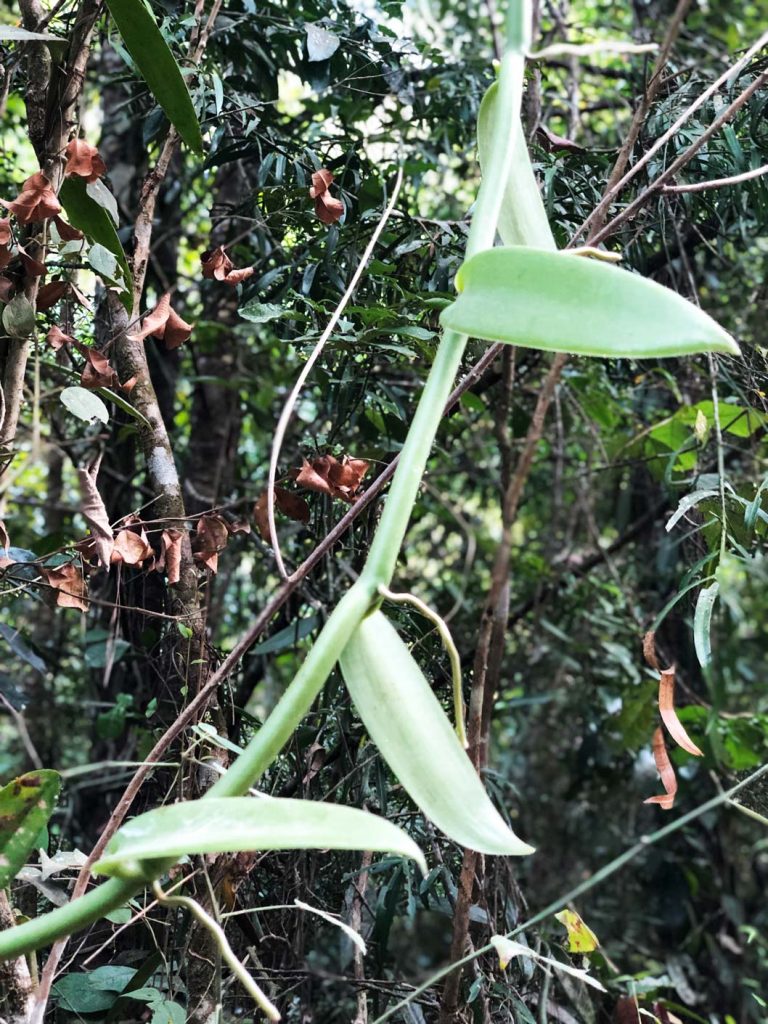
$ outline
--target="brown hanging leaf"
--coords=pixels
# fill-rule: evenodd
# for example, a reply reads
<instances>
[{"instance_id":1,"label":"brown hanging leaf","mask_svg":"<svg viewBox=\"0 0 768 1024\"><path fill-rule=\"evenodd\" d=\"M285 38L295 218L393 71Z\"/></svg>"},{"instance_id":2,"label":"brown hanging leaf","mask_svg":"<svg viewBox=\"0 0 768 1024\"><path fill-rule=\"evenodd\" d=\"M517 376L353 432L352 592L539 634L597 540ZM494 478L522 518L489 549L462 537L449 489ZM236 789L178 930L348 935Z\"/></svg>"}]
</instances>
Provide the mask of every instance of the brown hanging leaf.
<instances>
[{"instance_id":1,"label":"brown hanging leaf","mask_svg":"<svg viewBox=\"0 0 768 1024\"><path fill-rule=\"evenodd\" d=\"M233 287L252 276L254 267L236 269L222 245L215 249L204 252L201 256L202 275L206 279L216 279Z\"/></svg>"},{"instance_id":2,"label":"brown hanging leaf","mask_svg":"<svg viewBox=\"0 0 768 1024\"><path fill-rule=\"evenodd\" d=\"M64 173L65 177L74 176L82 177L89 183L95 182L106 173L106 166L96 147L92 146L83 139L70 140L65 150L66 162Z\"/></svg>"},{"instance_id":3,"label":"brown hanging leaf","mask_svg":"<svg viewBox=\"0 0 768 1024\"><path fill-rule=\"evenodd\" d=\"M367 461L346 456L340 461L331 455L325 455L311 461L304 459L296 478L296 485L352 503L356 500L357 492L371 464Z\"/></svg>"},{"instance_id":4,"label":"brown hanging leaf","mask_svg":"<svg viewBox=\"0 0 768 1024\"><path fill-rule=\"evenodd\" d=\"M657 671L661 671L660 664L657 657L655 641L655 631L649 630L643 635L643 654L646 661L649 666Z\"/></svg>"},{"instance_id":5,"label":"brown hanging leaf","mask_svg":"<svg viewBox=\"0 0 768 1024\"><path fill-rule=\"evenodd\" d=\"M44 311L52 307L71 290L69 282L62 280L56 280L40 287L38 293L36 306L38 311Z\"/></svg>"},{"instance_id":6,"label":"brown hanging leaf","mask_svg":"<svg viewBox=\"0 0 768 1024\"><path fill-rule=\"evenodd\" d=\"M20 257L26 273L30 277L39 277L45 275L46 271L45 264L31 257L21 245L18 245L18 253Z\"/></svg>"},{"instance_id":7,"label":"brown hanging leaf","mask_svg":"<svg viewBox=\"0 0 768 1024\"><path fill-rule=\"evenodd\" d=\"M652 750L656 767L665 790L665 794L656 795L646 799L644 803L648 804L652 803L657 804L664 810L668 810L673 807L678 785L674 770L667 752L662 729L658 727L654 732L652 744Z\"/></svg>"},{"instance_id":8,"label":"brown hanging leaf","mask_svg":"<svg viewBox=\"0 0 768 1024\"><path fill-rule=\"evenodd\" d=\"M4 269L8 266L12 259L13 255L6 245L0 245L0 270Z\"/></svg>"},{"instance_id":9,"label":"brown hanging leaf","mask_svg":"<svg viewBox=\"0 0 768 1024\"><path fill-rule=\"evenodd\" d=\"M163 340L166 348L171 349L177 348L190 337L193 326L187 323L170 307L170 293L165 293L160 299L154 308L145 315L140 329L128 335L129 340L140 341L150 336Z\"/></svg>"},{"instance_id":10,"label":"brown hanging leaf","mask_svg":"<svg viewBox=\"0 0 768 1024\"><path fill-rule=\"evenodd\" d=\"M219 552L225 548L230 535L225 522L220 516L213 514L201 516L197 524L196 532L193 544L193 554L194 560L204 565L213 572L217 572Z\"/></svg>"},{"instance_id":11,"label":"brown hanging leaf","mask_svg":"<svg viewBox=\"0 0 768 1024\"><path fill-rule=\"evenodd\" d=\"M291 519L305 523L309 522L310 510L308 505L302 497L284 488L277 486L275 490L275 507ZM252 513L256 526L262 538L266 543L270 543L268 515L268 493L265 489L258 499L253 508Z\"/></svg>"},{"instance_id":12,"label":"brown hanging leaf","mask_svg":"<svg viewBox=\"0 0 768 1024\"><path fill-rule=\"evenodd\" d=\"M310 197L314 199L315 213L323 223L329 225L340 219L344 211L343 202L332 196L329 191L329 187L334 180L334 175L328 170L324 168L312 174L312 186L309 191Z\"/></svg>"},{"instance_id":13,"label":"brown hanging leaf","mask_svg":"<svg viewBox=\"0 0 768 1024\"><path fill-rule=\"evenodd\" d=\"M0 277L0 301L7 303L13 295L14 285L13 281L4 277Z\"/></svg>"},{"instance_id":14,"label":"brown hanging leaf","mask_svg":"<svg viewBox=\"0 0 768 1024\"><path fill-rule=\"evenodd\" d=\"M63 242L77 241L81 240L85 237L82 232L65 221L59 216L55 216L54 221L60 237Z\"/></svg>"},{"instance_id":15,"label":"brown hanging leaf","mask_svg":"<svg viewBox=\"0 0 768 1024\"><path fill-rule=\"evenodd\" d=\"M24 181L21 192L14 201L0 200L0 204L11 211L20 223L25 224L33 223L45 220L55 216L61 212L61 206L51 186L48 178L40 172L37 172Z\"/></svg>"},{"instance_id":16,"label":"brown hanging leaf","mask_svg":"<svg viewBox=\"0 0 768 1024\"><path fill-rule=\"evenodd\" d=\"M116 371L111 365L106 357L96 349L75 343L87 361L82 373L80 382L83 387L90 389L119 386L119 379Z\"/></svg>"},{"instance_id":17,"label":"brown hanging leaf","mask_svg":"<svg viewBox=\"0 0 768 1024\"><path fill-rule=\"evenodd\" d=\"M173 585L179 582L181 561L182 543L184 536L184 531L169 529L163 531L161 536L162 556L169 585Z\"/></svg>"},{"instance_id":18,"label":"brown hanging leaf","mask_svg":"<svg viewBox=\"0 0 768 1024\"><path fill-rule=\"evenodd\" d=\"M689 737L683 725L678 718L674 705L675 666L662 670L659 685L659 707L662 720L670 735L677 743L681 747L689 753L695 756L703 756L703 752L698 747Z\"/></svg>"},{"instance_id":19,"label":"brown hanging leaf","mask_svg":"<svg viewBox=\"0 0 768 1024\"><path fill-rule=\"evenodd\" d=\"M132 566L141 566L144 561L154 557L154 552L150 544L146 533L142 525L139 533L127 527L118 531L114 540L114 550L112 556L112 564L122 563Z\"/></svg>"},{"instance_id":20,"label":"brown hanging leaf","mask_svg":"<svg viewBox=\"0 0 768 1024\"><path fill-rule=\"evenodd\" d=\"M79 567L72 562L53 568L41 568L41 573L48 584L56 593L56 604L60 607L69 607L78 609L84 612L88 611L87 588L83 574Z\"/></svg>"},{"instance_id":21,"label":"brown hanging leaf","mask_svg":"<svg viewBox=\"0 0 768 1024\"><path fill-rule=\"evenodd\" d=\"M46 340L51 347L57 351L66 345L76 343L76 339L65 333L56 325L52 325L49 329L46 335Z\"/></svg>"},{"instance_id":22,"label":"brown hanging leaf","mask_svg":"<svg viewBox=\"0 0 768 1024\"><path fill-rule=\"evenodd\" d=\"M10 218L0 218L0 246L6 246L12 243L12 231Z\"/></svg>"},{"instance_id":23,"label":"brown hanging leaf","mask_svg":"<svg viewBox=\"0 0 768 1024\"><path fill-rule=\"evenodd\" d=\"M79 468L77 472L82 498L81 511L90 528L97 560L102 567L108 569L110 565L114 546L113 533L105 506L96 484L101 457L88 466Z\"/></svg>"}]
</instances>

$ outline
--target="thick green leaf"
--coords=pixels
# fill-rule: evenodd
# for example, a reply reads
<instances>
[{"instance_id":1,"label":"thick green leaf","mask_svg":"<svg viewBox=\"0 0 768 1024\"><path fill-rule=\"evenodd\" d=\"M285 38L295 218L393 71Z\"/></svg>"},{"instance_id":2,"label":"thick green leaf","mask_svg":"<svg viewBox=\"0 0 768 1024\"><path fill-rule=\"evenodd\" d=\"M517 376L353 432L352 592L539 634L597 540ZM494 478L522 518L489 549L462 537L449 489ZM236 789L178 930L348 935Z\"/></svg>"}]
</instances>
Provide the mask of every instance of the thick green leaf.
<instances>
[{"instance_id":1,"label":"thick green leaf","mask_svg":"<svg viewBox=\"0 0 768 1024\"><path fill-rule=\"evenodd\" d=\"M357 809L321 802L287 799L237 797L233 798L211 798L159 808L134 819L122 827L109 844L102 859L94 866L94 872L121 877L142 877L144 873L140 862L147 859L174 858L189 854L282 849L325 849L382 850L413 858L426 874L424 856L407 834L383 818Z\"/></svg>"},{"instance_id":2,"label":"thick green leaf","mask_svg":"<svg viewBox=\"0 0 768 1024\"><path fill-rule=\"evenodd\" d=\"M110 1009L137 972L134 968L115 965L106 965L89 972L71 973L59 979L53 987L52 994L59 1002L61 1009L80 1014L102 1012Z\"/></svg>"},{"instance_id":3,"label":"thick green leaf","mask_svg":"<svg viewBox=\"0 0 768 1024\"><path fill-rule=\"evenodd\" d=\"M719 582L716 581L709 586L700 590L697 599L694 614L694 621L693 625L695 650L701 667L706 667L711 661L712 656L711 649L711 619L714 606L719 590Z\"/></svg>"},{"instance_id":4,"label":"thick green leaf","mask_svg":"<svg viewBox=\"0 0 768 1024\"><path fill-rule=\"evenodd\" d=\"M77 417L89 423L96 419L106 424L109 420L109 412L101 399L91 391L79 386L71 386L61 390L60 399L63 405Z\"/></svg>"},{"instance_id":5,"label":"thick green leaf","mask_svg":"<svg viewBox=\"0 0 768 1024\"><path fill-rule=\"evenodd\" d=\"M9 337L20 339L29 337L33 334L35 327L35 309L24 294L18 294L11 299L2 311L2 324Z\"/></svg>"},{"instance_id":6,"label":"thick green leaf","mask_svg":"<svg viewBox=\"0 0 768 1024\"><path fill-rule=\"evenodd\" d=\"M54 808L60 787L61 781L59 774L51 770L38 770L18 777L0 790L0 889L4 888L23 866L27 856L48 820Z\"/></svg>"},{"instance_id":7,"label":"thick green leaf","mask_svg":"<svg viewBox=\"0 0 768 1024\"><path fill-rule=\"evenodd\" d=\"M533 848L520 840L508 827L490 800L481 781L426 679L405 644L383 614L378 611L364 618L340 657L341 670L353 701L371 737L394 773L417 805L447 835L464 846L487 854L522 855L533 853Z\"/></svg>"},{"instance_id":8,"label":"thick green leaf","mask_svg":"<svg viewBox=\"0 0 768 1024\"><path fill-rule=\"evenodd\" d=\"M123 273L124 289L120 297L123 304L130 313L132 306L132 279L130 269L112 218L107 209L101 205L88 193L85 179L77 176L72 176L64 179L60 190L59 197L71 224L80 230L93 242L102 246L114 255Z\"/></svg>"},{"instance_id":9,"label":"thick green leaf","mask_svg":"<svg viewBox=\"0 0 768 1024\"><path fill-rule=\"evenodd\" d=\"M469 336L534 348L600 357L657 358L713 351L739 355L738 345L711 317L676 293L646 279L603 262L561 252L514 246L482 251L464 264L457 275L458 299L440 315L444 327Z\"/></svg>"},{"instance_id":10,"label":"thick green leaf","mask_svg":"<svg viewBox=\"0 0 768 1024\"><path fill-rule=\"evenodd\" d=\"M556 250L556 244L552 234L528 153L528 146L518 117L513 129L515 136L508 183L505 189L498 224L498 232L505 245L524 245L550 250ZM479 161L483 168L495 131L509 131L509 126L495 126L496 110L497 83L493 83L487 91L480 106L477 129Z\"/></svg>"},{"instance_id":11,"label":"thick green leaf","mask_svg":"<svg viewBox=\"0 0 768 1024\"><path fill-rule=\"evenodd\" d=\"M196 152L203 152L203 142L199 124L183 75L154 18L143 0L106 0L107 6L115 22L127 50L156 100L185 143Z\"/></svg>"}]
</instances>

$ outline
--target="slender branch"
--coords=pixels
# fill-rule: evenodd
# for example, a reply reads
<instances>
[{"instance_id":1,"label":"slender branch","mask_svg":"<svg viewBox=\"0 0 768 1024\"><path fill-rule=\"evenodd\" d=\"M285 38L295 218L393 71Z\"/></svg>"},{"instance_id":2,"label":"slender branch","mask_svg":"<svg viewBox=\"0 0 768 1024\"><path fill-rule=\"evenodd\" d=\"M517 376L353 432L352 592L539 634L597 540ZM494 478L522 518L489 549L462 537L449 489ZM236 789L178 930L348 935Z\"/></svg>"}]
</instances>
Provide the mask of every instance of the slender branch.
<instances>
[{"instance_id":1,"label":"slender branch","mask_svg":"<svg viewBox=\"0 0 768 1024\"><path fill-rule=\"evenodd\" d=\"M662 186L662 192L666 194L672 193L676 194L698 192L740 184L768 174L768 163L760 167L735 175L696 183L680 185L666 185Z\"/></svg>"},{"instance_id":2,"label":"slender branch","mask_svg":"<svg viewBox=\"0 0 768 1024\"><path fill-rule=\"evenodd\" d=\"M642 835L635 844L583 881L579 883L507 934L506 938L513 938L523 933L590 891L643 854L652 846L709 812L725 804L731 805L733 796L755 783L768 773L768 763L757 769L730 789L722 792L676 820L664 826L650 835ZM493 945L489 942L458 961L453 962L432 975L405 997L377 1018L372 1024L383 1024L403 1009L420 995L432 987L457 968L464 966L481 956L493 950Z\"/></svg>"},{"instance_id":3,"label":"slender branch","mask_svg":"<svg viewBox=\"0 0 768 1024\"><path fill-rule=\"evenodd\" d=\"M326 327L301 371L283 407L276 427L271 451L267 489L267 509L270 540L280 576L284 579L289 579L280 549L275 518L275 487L279 457L286 431L299 395L310 373L353 295L382 232L393 210L402 186L403 170L399 167L392 195L369 241L346 290L333 312Z\"/></svg>"},{"instance_id":4,"label":"slender branch","mask_svg":"<svg viewBox=\"0 0 768 1024\"><path fill-rule=\"evenodd\" d=\"M631 155L649 111L661 87L663 70L666 66L672 48L690 8L691 0L679 0L670 22L645 90L635 111L626 137L609 176L603 197L586 223L593 231L604 226L611 200L618 184L624 175Z\"/></svg>"},{"instance_id":5,"label":"slender branch","mask_svg":"<svg viewBox=\"0 0 768 1024\"><path fill-rule=\"evenodd\" d=\"M694 143L682 153L645 189L620 213L600 230L590 235L589 243L595 245L615 232L618 227L632 217L645 202L694 157L699 150L748 102L751 97L768 83L768 72L763 72L731 102Z\"/></svg>"},{"instance_id":6,"label":"slender branch","mask_svg":"<svg viewBox=\"0 0 768 1024\"><path fill-rule=\"evenodd\" d=\"M732 64L706 89L691 103L675 121L617 182L611 188L606 190L601 202L573 234L571 244L585 233L593 241L590 230L597 217L602 215L601 206L604 210L617 198L626 186L678 132L694 113L699 109L730 79L738 75L748 66L752 59L768 42L768 31L765 31L737 62Z\"/></svg>"}]
</instances>

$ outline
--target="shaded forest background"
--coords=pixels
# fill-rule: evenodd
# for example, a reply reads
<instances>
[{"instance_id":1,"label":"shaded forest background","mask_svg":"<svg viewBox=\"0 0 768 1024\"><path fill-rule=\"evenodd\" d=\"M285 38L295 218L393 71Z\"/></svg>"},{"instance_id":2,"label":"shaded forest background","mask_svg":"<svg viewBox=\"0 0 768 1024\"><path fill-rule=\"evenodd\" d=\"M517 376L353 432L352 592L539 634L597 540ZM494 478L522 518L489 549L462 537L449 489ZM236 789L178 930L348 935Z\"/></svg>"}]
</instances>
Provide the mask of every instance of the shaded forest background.
<instances>
[{"instance_id":1,"label":"shaded forest background","mask_svg":"<svg viewBox=\"0 0 768 1024\"><path fill-rule=\"evenodd\" d=\"M165 291L193 333L179 349L146 340L150 376L182 486L183 515L156 489L138 419L111 402L108 422L87 425L62 404L59 393L81 377L82 357L42 340L51 325L109 352L115 308L87 261L48 275L75 280L86 305L71 292L39 317L39 341L29 361L18 432L4 451L0 503L14 561L0 570L0 782L41 765L63 771L66 787L49 829L49 852L91 849L142 759L244 634L249 647L206 708L170 745L137 796L132 812L198 795L254 732L294 674L323 619L361 567L385 488L294 585L281 584L259 510L277 418L296 377L353 274L402 170L402 189L364 276L301 396L281 454L280 546L289 569L300 566L353 504L298 487L294 471L325 454L368 460L362 493L398 454L435 348L439 310L451 297L478 180L474 123L498 47L486 4L446 0L339 2L229 0L221 6L198 64L184 60L202 14L190 3L151 4L187 75L207 143L204 157L176 148L157 198L143 307L151 308ZM739 340L743 357L641 362L571 359L561 368L540 439L530 432L551 356L523 348L488 361L444 418L396 578L449 620L470 687L474 652L502 526L500 501L528 437L534 436L530 472L513 525L506 633L497 653L487 787L537 854L478 865L465 944L484 945L598 870L638 839L730 785L768 758L766 503L768 176L704 191L650 190L633 215L613 229L610 219L644 191L755 80L759 87L670 183L677 186L742 174L768 162L768 52L764 47L675 132L602 215L603 244L632 268L698 301ZM338 678L333 676L309 718L262 781L264 792L368 807L409 829L433 867L426 879L400 858L329 852L257 854L199 863L191 888L228 913L227 934L291 1022L371 1022L450 961L462 852L420 816L372 747ZM601 940L590 960L608 996L519 960L501 973L496 956L482 955L462 975L455 1021L639 1021L638 1005L663 1021L757 1024L768 1020L768 844L764 823L722 807L677 832L588 893L575 907ZM560 247L588 240L579 229L598 204L649 84L656 53L595 53L530 61L523 112L546 208ZM767 3L549 0L538 4L536 45L613 39L660 43L678 18L665 65L627 157L631 166L768 27ZM120 1000L95 1011L66 1009L69 979L106 964L128 969L180 1007L181 1020L206 1021L220 998L225 1021L253 1013L199 931L180 915L156 909L126 927L140 900L117 922L103 921L68 945L49 1005L50 1020L149 1019L140 1001ZM79 109L79 124L104 158L127 252L145 175L155 166L169 128L104 15L99 15ZM128 563L89 573L87 611L56 606L57 592L38 569L67 562L87 532L76 470L100 457L98 485L113 524L137 514L157 555L163 529L191 530L197 555L172 587L161 573ZM673 811L642 804L659 786L651 753L659 676L643 662L642 636L653 627L661 663L676 663L681 718L706 757L672 752L681 787ZM0 196L11 200L37 165L24 108L34 77L26 50L2 42ZM397 609L397 623L449 707L451 669L437 633L413 609ZM67 897L71 866L42 883L33 873L13 887L14 904L28 917ZM691 626L697 593L716 573L720 588L711 623L712 664L701 670ZM201 254L221 246L253 275L235 287L202 276ZM323 224L307 191L320 167L331 170L344 217ZM417 1024L438 1020L442 984L420 993L393 1018ZM291 907L297 898L353 924L369 943L365 959L333 924ZM563 927L550 917L525 934L530 946L563 958ZM339 41L323 60L307 49L317 24ZM79 5L59 3L49 31L70 29ZM754 813L768 815L768 793L751 789L742 802ZM462 376L488 351L472 341ZM28 6L11 4L0 20L15 25ZM683 498L699 492L673 526L665 528Z\"/></svg>"}]
</instances>

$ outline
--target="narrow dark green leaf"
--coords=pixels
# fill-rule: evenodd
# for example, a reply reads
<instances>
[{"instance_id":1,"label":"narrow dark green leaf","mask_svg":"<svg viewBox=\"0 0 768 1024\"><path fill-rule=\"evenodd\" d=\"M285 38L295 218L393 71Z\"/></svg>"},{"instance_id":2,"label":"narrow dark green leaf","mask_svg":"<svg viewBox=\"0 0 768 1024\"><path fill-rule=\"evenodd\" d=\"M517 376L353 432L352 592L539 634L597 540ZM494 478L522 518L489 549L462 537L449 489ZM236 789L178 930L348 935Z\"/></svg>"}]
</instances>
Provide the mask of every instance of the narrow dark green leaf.
<instances>
[{"instance_id":1,"label":"narrow dark green leaf","mask_svg":"<svg viewBox=\"0 0 768 1024\"><path fill-rule=\"evenodd\" d=\"M142 877L141 861L162 858L176 858L188 854L281 849L333 849L390 851L414 859L426 874L424 855L408 835L382 817L349 807L315 801L263 798L238 797L234 798L209 798L162 807L135 818L122 827L109 844L102 859L94 866L94 872L121 877Z\"/></svg>"},{"instance_id":2,"label":"narrow dark green leaf","mask_svg":"<svg viewBox=\"0 0 768 1024\"><path fill-rule=\"evenodd\" d=\"M127 50L154 97L178 132L183 141L193 150L199 153L203 152L203 142L199 124L183 75L154 18L142 0L106 0L107 6L115 22Z\"/></svg>"},{"instance_id":3,"label":"narrow dark green leaf","mask_svg":"<svg viewBox=\"0 0 768 1024\"><path fill-rule=\"evenodd\" d=\"M4 888L22 867L37 838L46 824L55 806L61 783L60 774L51 770L38 770L18 777L0 790L0 889Z\"/></svg>"},{"instance_id":4,"label":"narrow dark green leaf","mask_svg":"<svg viewBox=\"0 0 768 1024\"><path fill-rule=\"evenodd\" d=\"M676 293L642 277L602 262L563 252L552 252L520 246L494 248L477 254L462 266L457 276L458 299L440 315L442 325L457 332L490 341L587 356L641 358L671 357L710 351L739 355L739 349L731 336L708 315Z\"/></svg>"},{"instance_id":5,"label":"narrow dark green leaf","mask_svg":"<svg viewBox=\"0 0 768 1024\"><path fill-rule=\"evenodd\" d=\"M701 667L707 667L712 660L711 645L711 619L714 606L719 590L719 583L717 581L699 591L694 612L694 622L693 626L695 651Z\"/></svg>"},{"instance_id":6,"label":"narrow dark green leaf","mask_svg":"<svg viewBox=\"0 0 768 1024\"><path fill-rule=\"evenodd\" d=\"M85 180L81 177L73 176L64 179L59 195L62 204L72 225L82 231L93 242L102 246L114 255L122 271L125 286L120 296L122 303L130 313L132 308L132 279L129 266L110 213L88 194Z\"/></svg>"}]
</instances>

